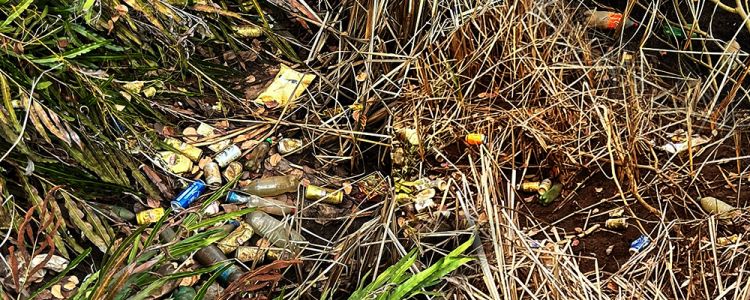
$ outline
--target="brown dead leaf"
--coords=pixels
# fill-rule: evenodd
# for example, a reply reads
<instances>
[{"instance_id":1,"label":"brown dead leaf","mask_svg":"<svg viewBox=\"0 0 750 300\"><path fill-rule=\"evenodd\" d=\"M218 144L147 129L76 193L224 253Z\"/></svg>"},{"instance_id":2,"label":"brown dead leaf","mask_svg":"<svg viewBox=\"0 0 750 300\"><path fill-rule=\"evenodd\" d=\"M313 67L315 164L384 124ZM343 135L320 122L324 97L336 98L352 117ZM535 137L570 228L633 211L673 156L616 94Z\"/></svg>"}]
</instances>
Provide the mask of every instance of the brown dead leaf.
<instances>
[{"instance_id":1,"label":"brown dead leaf","mask_svg":"<svg viewBox=\"0 0 750 300\"><path fill-rule=\"evenodd\" d=\"M187 142L193 142L197 141L198 137L198 134L196 129L192 127L188 127L183 130L182 134L184 138Z\"/></svg>"},{"instance_id":2,"label":"brown dead leaf","mask_svg":"<svg viewBox=\"0 0 750 300\"><path fill-rule=\"evenodd\" d=\"M273 154L269 159L269 162L272 167L276 167L283 158L282 157L280 154L276 153L277 154Z\"/></svg>"},{"instance_id":3,"label":"brown dead leaf","mask_svg":"<svg viewBox=\"0 0 750 300\"><path fill-rule=\"evenodd\" d=\"M343 185L343 190L346 195L349 195L352 191L352 187L351 183L347 182L345 182L341 185Z\"/></svg>"},{"instance_id":4,"label":"brown dead leaf","mask_svg":"<svg viewBox=\"0 0 750 300\"><path fill-rule=\"evenodd\" d=\"M148 197L147 200L147 206L151 208L156 208L161 207L161 204L159 200Z\"/></svg>"},{"instance_id":5,"label":"brown dead leaf","mask_svg":"<svg viewBox=\"0 0 750 300\"><path fill-rule=\"evenodd\" d=\"M253 140L248 140L241 143L240 147L243 151L244 150L250 149L254 147L260 142Z\"/></svg>"},{"instance_id":6,"label":"brown dead leaf","mask_svg":"<svg viewBox=\"0 0 750 300\"><path fill-rule=\"evenodd\" d=\"M204 157L199 160L198 165L200 169L203 169L206 164L212 161L213 160L209 157Z\"/></svg>"}]
</instances>

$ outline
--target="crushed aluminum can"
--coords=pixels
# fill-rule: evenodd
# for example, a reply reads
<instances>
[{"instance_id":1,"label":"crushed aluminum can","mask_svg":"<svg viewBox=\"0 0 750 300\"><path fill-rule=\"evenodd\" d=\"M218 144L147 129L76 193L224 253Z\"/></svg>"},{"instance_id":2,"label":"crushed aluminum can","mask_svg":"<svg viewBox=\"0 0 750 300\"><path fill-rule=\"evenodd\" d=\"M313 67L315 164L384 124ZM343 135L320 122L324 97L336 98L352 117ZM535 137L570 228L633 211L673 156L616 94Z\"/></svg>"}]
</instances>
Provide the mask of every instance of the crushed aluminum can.
<instances>
[{"instance_id":1,"label":"crushed aluminum can","mask_svg":"<svg viewBox=\"0 0 750 300\"><path fill-rule=\"evenodd\" d=\"M235 256L239 261L247 263L248 262L262 262L265 258L265 251L258 247L248 246L239 246L236 250Z\"/></svg>"},{"instance_id":2,"label":"crushed aluminum can","mask_svg":"<svg viewBox=\"0 0 750 300\"><path fill-rule=\"evenodd\" d=\"M537 181L532 181L530 182L525 182L521 183L520 188L521 191L526 192L536 192L539 190L540 186L541 183Z\"/></svg>"},{"instance_id":3,"label":"crushed aluminum can","mask_svg":"<svg viewBox=\"0 0 750 300\"><path fill-rule=\"evenodd\" d=\"M317 186L313 185L308 185L305 191L305 198L313 201L322 200L321 202L325 203L334 204L340 204L343 199L343 192L339 191L334 191Z\"/></svg>"},{"instance_id":4,"label":"crushed aluminum can","mask_svg":"<svg viewBox=\"0 0 750 300\"><path fill-rule=\"evenodd\" d=\"M226 254L231 252L238 248L241 245L250 240L253 235L254 231L252 227L248 223L241 222L239 227L238 227L217 243L217 247Z\"/></svg>"},{"instance_id":5,"label":"crushed aluminum can","mask_svg":"<svg viewBox=\"0 0 750 300\"><path fill-rule=\"evenodd\" d=\"M196 180L189 186L184 190L171 202L171 206L173 210L178 211L182 210L190 206L201 194L206 188L206 184L201 180Z\"/></svg>"},{"instance_id":6,"label":"crushed aluminum can","mask_svg":"<svg viewBox=\"0 0 750 300\"><path fill-rule=\"evenodd\" d=\"M193 163L188 157L181 154L169 151L163 151L159 153L161 158L166 164L166 168L173 173L178 174L188 172L192 169Z\"/></svg>"},{"instance_id":7,"label":"crushed aluminum can","mask_svg":"<svg viewBox=\"0 0 750 300\"><path fill-rule=\"evenodd\" d=\"M550 189L552 185L552 181L549 179L544 179L539 185L537 191L539 195L543 195L544 194Z\"/></svg>"},{"instance_id":8,"label":"crushed aluminum can","mask_svg":"<svg viewBox=\"0 0 750 300\"><path fill-rule=\"evenodd\" d=\"M219 165L215 162L210 162L205 165L203 169L204 171L204 177L208 185L220 185L222 182L221 174Z\"/></svg>"},{"instance_id":9,"label":"crushed aluminum can","mask_svg":"<svg viewBox=\"0 0 750 300\"><path fill-rule=\"evenodd\" d=\"M227 181L230 181L241 175L243 170L243 167L241 163L234 161L236 162L231 162L224 171L223 174Z\"/></svg>"},{"instance_id":10,"label":"crushed aluminum can","mask_svg":"<svg viewBox=\"0 0 750 300\"><path fill-rule=\"evenodd\" d=\"M226 167L227 165L241 156L241 149L236 145L231 145L216 155L214 159L221 168Z\"/></svg>"},{"instance_id":11,"label":"crushed aluminum can","mask_svg":"<svg viewBox=\"0 0 750 300\"><path fill-rule=\"evenodd\" d=\"M487 139L487 138L484 134L476 133L471 133L465 136L465 142L470 145L480 145L486 143Z\"/></svg>"},{"instance_id":12,"label":"crushed aluminum can","mask_svg":"<svg viewBox=\"0 0 750 300\"><path fill-rule=\"evenodd\" d=\"M605 227L609 229L624 229L628 227L627 218L615 218L611 219L607 219L605 223Z\"/></svg>"},{"instance_id":13,"label":"crushed aluminum can","mask_svg":"<svg viewBox=\"0 0 750 300\"><path fill-rule=\"evenodd\" d=\"M157 222L160 218L161 219L164 214L164 209L160 207L139 212L136 216L137 223L140 225L143 225Z\"/></svg>"},{"instance_id":14,"label":"crushed aluminum can","mask_svg":"<svg viewBox=\"0 0 750 300\"><path fill-rule=\"evenodd\" d=\"M642 235L639 237L630 244L629 252L632 254L636 254L638 253L650 244L650 240L648 236L644 235Z\"/></svg>"},{"instance_id":15,"label":"crushed aluminum can","mask_svg":"<svg viewBox=\"0 0 750 300\"><path fill-rule=\"evenodd\" d=\"M194 162L199 160L203 152L203 150L190 144L181 141L174 138L166 138L164 141L166 144L178 150L182 154L187 157Z\"/></svg>"},{"instance_id":16,"label":"crushed aluminum can","mask_svg":"<svg viewBox=\"0 0 750 300\"><path fill-rule=\"evenodd\" d=\"M278 152L283 155L295 152L302 148L304 144L303 140L288 138L284 138L279 141L277 148Z\"/></svg>"}]
</instances>

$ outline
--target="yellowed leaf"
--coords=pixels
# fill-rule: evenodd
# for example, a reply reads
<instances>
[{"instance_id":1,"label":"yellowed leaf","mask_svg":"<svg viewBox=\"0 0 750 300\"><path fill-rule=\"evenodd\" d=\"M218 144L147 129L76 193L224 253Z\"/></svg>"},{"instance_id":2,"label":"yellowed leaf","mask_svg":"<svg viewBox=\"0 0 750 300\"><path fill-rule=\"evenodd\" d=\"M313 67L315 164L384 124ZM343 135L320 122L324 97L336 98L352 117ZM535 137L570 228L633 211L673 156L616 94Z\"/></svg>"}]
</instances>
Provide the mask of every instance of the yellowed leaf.
<instances>
[{"instance_id":1,"label":"yellowed leaf","mask_svg":"<svg viewBox=\"0 0 750 300\"><path fill-rule=\"evenodd\" d=\"M269 159L269 163L270 163L272 167L276 167L281 160L282 160L282 156L280 154L276 153L277 154L273 154Z\"/></svg>"}]
</instances>

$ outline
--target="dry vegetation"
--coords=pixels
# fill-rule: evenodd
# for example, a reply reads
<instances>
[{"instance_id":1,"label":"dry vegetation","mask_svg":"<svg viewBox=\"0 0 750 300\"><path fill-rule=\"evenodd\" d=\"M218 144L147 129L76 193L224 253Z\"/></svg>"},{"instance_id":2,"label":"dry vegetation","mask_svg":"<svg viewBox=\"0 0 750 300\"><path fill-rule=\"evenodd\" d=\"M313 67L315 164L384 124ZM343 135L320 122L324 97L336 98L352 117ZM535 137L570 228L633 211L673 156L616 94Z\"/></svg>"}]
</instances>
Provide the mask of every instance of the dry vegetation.
<instances>
[{"instance_id":1,"label":"dry vegetation","mask_svg":"<svg viewBox=\"0 0 750 300\"><path fill-rule=\"evenodd\" d=\"M436 193L434 209L416 212L412 203L397 201L395 191L379 202L357 202L327 219L315 214L321 209L297 196L298 213L289 219L311 242L298 260L280 261L262 267L250 265L244 281L225 290L227 298L250 291L255 295L338 299L349 295L389 297L406 294L407 278L391 277L371 290L363 288L395 265L427 278L415 287L431 296L458 299L750 299L746 210L729 222L706 213L698 204L702 196L714 196L743 209L750 164L746 82L748 69L746 46L738 50L693 19L702 15L705 1L691 2L678 20L669 20L659 3L629 2L626 15L634 8L646 11L635 30L600 31L584 26L582 12L594 6L573 1L416 1L292 2L202 3L126 1L128 10L113 1L70 3L71 11L54 6L64 17L42 15L43 6L22 1L2 10L5 17L27 4L22 15L36 22L9 21L0 25L6 52L15 54L0 60L5 108L1 113L4 214L14 215L0 250L29 246L19 227L45 240L38 251L55 251L75 261L69 268L90 276L74 297L122 297L122 289L141 297L168 281L199 274L210 285L219 266L154 275L172 256L153 253L155 249L188 254L206 245L213 235L187 231L193 242L159 245L154 238L163 225L189 227L204 219L201 209L176 214L149 229L115 222L98 213L96 202L166 200L184 179L152 163L165 128L228 120L223 138L254 132L253 139L292 133L308 142L299 163L313 180L336 186L359 183L371 172L380 171L396 190L399 180L442 179L449 185ZM318 76L293 108L263 109L251 102L275 73L279 61ZM542 207L516 186L530 174L564 183L563 195L549 207ZM682 136L702 136L707 142L675 154L659 148ZM631 226L624 231L603 229L609 211L622 207ZM697 37L688 42L658 35L665 23L680 24ZM232 28L253 23L263 26L264 38L239 36ZM635 256L626 252L630 242L643 233L652 243ZM159 91L154 96L130 91L125 85L139 79ZM483 133L489 139L479 147L462 142L467 133ZM223 197L235 181L201 199L205 205ZM73 50L58 47L65 34L77 36ZM450 251L471 240L468 259ZM272 28L266 10L288 16ZM30 101L29 109L13 109L10 100ZM403 129L414 129L418 138L413 145ZM584 231L600 225L598 230L578 237L575 226ZM91 244L107 255L89 256ZM50 287L51 283L28 290L25 295ZM739 239L726 243L717 242L734 234ZM85 106L90 119L76 115ZM51 219L48 210L64 212ZM738 26L737 36L748 35Z\"/></svg>"}]
</instances>

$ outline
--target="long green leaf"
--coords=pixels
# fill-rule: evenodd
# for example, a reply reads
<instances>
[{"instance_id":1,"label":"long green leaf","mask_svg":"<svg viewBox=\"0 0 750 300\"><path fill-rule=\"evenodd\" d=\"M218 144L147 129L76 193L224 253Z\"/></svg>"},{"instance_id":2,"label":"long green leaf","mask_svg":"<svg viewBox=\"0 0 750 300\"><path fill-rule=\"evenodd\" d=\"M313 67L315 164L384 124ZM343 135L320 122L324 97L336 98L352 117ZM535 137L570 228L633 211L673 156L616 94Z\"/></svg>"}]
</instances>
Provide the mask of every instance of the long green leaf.
<instances>
[{"instance_id":1,"label":"long green leaf","mask_svg":"<svg viewBox=\"0 0 750 300\"><path fill-rule=\"evenodd\" d=\"M16 5L14 12L7 17L1 24L0 22L0 28L4 28L5 27L18 17L19 17L21 13L23 13L33 1L34 0L26 0L17 6Z\"/></svg>"},{"instance_id":2,"label":"long green leaf","mask_svg":"<svg viewBox=\"0 0 750 300\"><path fill-rule=\"evenodd\" d=\"M74 58L99 48L107 44L109 42L105 40L85 45L70 51L65 52L61 54L56 54L42 58L32 59L32 62L43 64L46 64L56 62L60 62L65 60Z\"/></svg>"}]
</instances>

